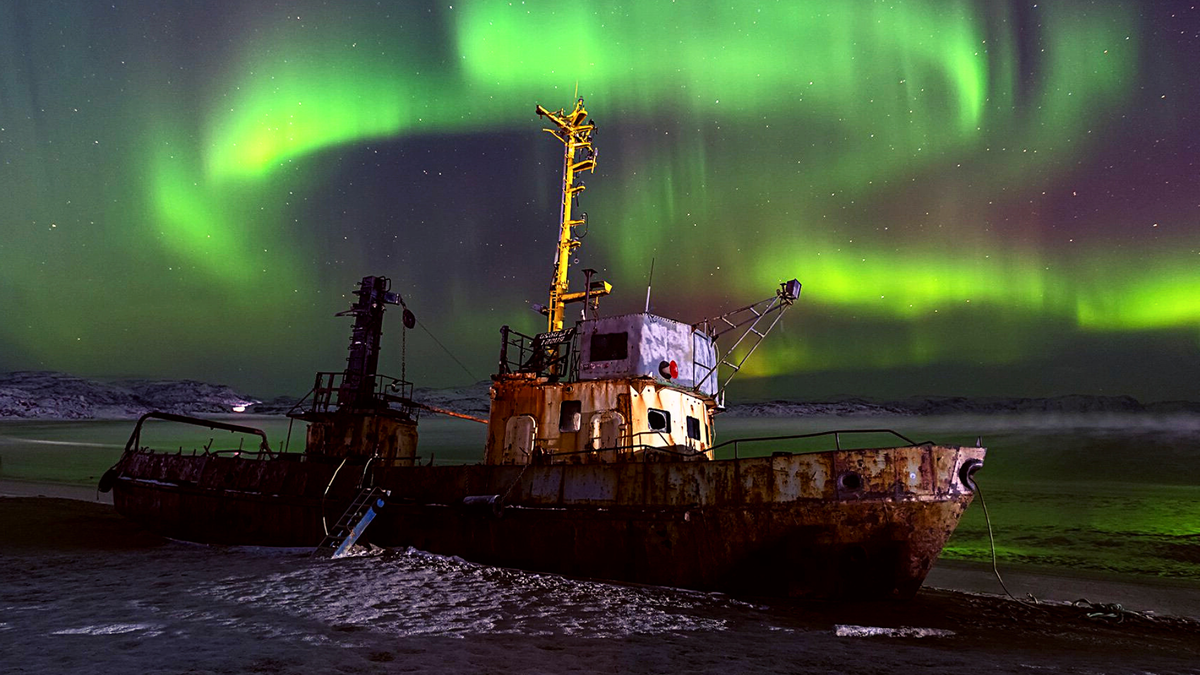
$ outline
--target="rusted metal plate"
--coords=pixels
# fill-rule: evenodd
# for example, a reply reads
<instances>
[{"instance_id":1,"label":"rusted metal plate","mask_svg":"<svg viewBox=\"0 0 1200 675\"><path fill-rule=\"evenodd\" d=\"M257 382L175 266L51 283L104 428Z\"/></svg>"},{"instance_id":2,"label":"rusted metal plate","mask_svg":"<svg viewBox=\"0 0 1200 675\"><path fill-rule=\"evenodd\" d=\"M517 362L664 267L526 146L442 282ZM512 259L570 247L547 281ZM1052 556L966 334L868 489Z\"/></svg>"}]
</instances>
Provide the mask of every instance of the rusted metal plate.
<instances>
[{"instance_id":1,"label":"rusted metal plate","mask_svg":"<svg viewBox=\"0 0 1200 675\"><path fill-rule=\"evenodd\" d=\"M928 495L934 493L934 482L931 472L932 468L931 461L932 450L928 447L919 447L916 452L909 452L897 453L894 459L897 482L902 493L915 496Z\"/></svg>"},{"instance_id":2,"label":"rusted metal plate","mask_svg":"<svg viewBox=\"0 0 1200 675\"><path fill-rule=\"evenodd\" d=\"M789 503L800 499L802 488L802 479L795 470L795 458L791 456L779 456L770 458L772 484L752 485L746 486L749 490L769 489L772 496L771 503Z\"/></svg>"},{"instance_id":3,"label":"rusted metal plate","mask_svg":"<svg viewBox=\"0 0 1200 675\"><path fill-rule=\"evenodd\" d=\"M610 506L616 504L618 473L598 465L567 466L562 469L564 473L562 493L562 502L569 504L604 506Z\"/></svg>"},{"instance_id":4,"label":"rusted metal plate","mask_svg":"<svg viewBox=\"0 0 1200 675\"><path fill-rule=\"evenodd\" d=\"M620 463L612 466L610 470L614 471L617 475L617 500L619 504L632 506L645 504L647 499L648 486L645 473L637 463Z\"/></svg>"},{"instance_id":5,"label":"rusted metal plate","mask_svg":"<svg viewBox=\"0 0 1200 675\"><path fill-rule=\"evenodd\" d=\"M955 470L960 463L960 458L957 449L950 451L944 448L934 447L931 451L931 463L930 480L933 485L934 495L949 495L961 489L961 484L956 481Z\"/></svg>"},{"instance_id":6,"label":"rusted metal plate","mask_svg":"<svg viewBox=\"0 0 1200 675\"><path fill-rule=\"evenodd\" d=\"M718 501L709 482L711 465L706 465L701 469L692 468L692 462L673 462L660 465L665 469L665 483L666 496L673 505L682 506L698 505L705 506L713 504Z\"/></svg>"},{"instance_id":7,"label":"rusted metal plate","mask_svg":"<svg viewBox=\"0 0 1200 675\"><path fill-rule=\"evenodd\" d=\"M774 488L774 468L772 458L753 458L734 462L740 484L739 488L741 499L744 504L751 507L772 503L775 499L776 492Z\"/></svg>"},{"instance_id":8,"label":"rusted metal plate","mask_svg":"<svg viewBox=\"0 0 1200 675\"><path fill-rule=\"evenodd\" d=\"M711 462L704 463L708 495L700 504L707 506L711 505L726 507L744 505L742 485L737 462Z\"/></svg>"},{"instance_id":9,"label":"rusted metal plate","mask_svg":"<svg viewBox=\"0 0 1200 675\"><path fill-rule=\"evenodd\" d=\"M834 497L833 484L831 480L832 457L826 453L812 455L804 455L794 456L791 463L792 468L800 482L801 489L800 497L804 499L829 499Z\"/></svg>"},{"instance_id":10,"label":"rusted metal plate","mask_svg":"<svg viewBox=\"0 0 1200 675\"><path fill-rule=\"evenodd\" d=\"M516 495L512 497L517 503L528 503L532 505L547 506L557 504L562 497L563 485L563 472L556 467L544 466L536 466L528 468L529 480L520 482L519 486L515 491Z\"/></svg>"},{"instance_id":11,"label":"rusted metal plate","mask_svg":"<svg viewBox=\"0 0 1200 675\"><path fill-rule=\"evenodd\" d=\"M822 597L906 597L916 591L973 495L956 475L965 460L984 458L982 448L922 446L705 462L648 462L543 466L383 467L370 472L378 486L393 490L393 497L367 535L378 544L420 548L488 563L594 577L713 590ZM234 459L138 453L128 458L113 491L118 511L168 536L206 542L272 545L315 545L323 534L322 517L336 519L357 489L363 466L316 461ZM501 515L462 507L465 495L507 495L506 507ZM860 473L861 490L836 487L838 470ZM184 475L199 476L193 484Z\"/></svg>"},{"instance_id":12,"label":"rusted metal plate","mask_svg":"<svg viewBox=\"0 0 1200 675\"><path fill-rule=\"evenodd\" d=\"M586 576L712 590L819 597L907 597L916 591L944 542L947 531L943 524L956 520L969 496L947 501L902 503L867 500L848 502L804 502L804 509L783 507L670 509L661 511L516 508L506 510L502 518L485 518L450 509L433 510L417 505L401 505L380 515L388 524L375 535L380 544L411 545L489 563ZM462 534L448 539L439 534L448 529Z\"/></svg>"},{"instance_id":13,"label":"rusted metal plate","mask_svg":"<svg viewBox=\"0 0 1200 675\"><path fill-rule=\"evenodd\" d=\"M895 481L895 471L892 459L893 453L903 453L900 449L878 449L856 452L839 452L837 456L837 464L839 472L837 479L837 488L839 497L860 497L865 494L881 494L890 492Z\"/></svg>"}]
</instances>

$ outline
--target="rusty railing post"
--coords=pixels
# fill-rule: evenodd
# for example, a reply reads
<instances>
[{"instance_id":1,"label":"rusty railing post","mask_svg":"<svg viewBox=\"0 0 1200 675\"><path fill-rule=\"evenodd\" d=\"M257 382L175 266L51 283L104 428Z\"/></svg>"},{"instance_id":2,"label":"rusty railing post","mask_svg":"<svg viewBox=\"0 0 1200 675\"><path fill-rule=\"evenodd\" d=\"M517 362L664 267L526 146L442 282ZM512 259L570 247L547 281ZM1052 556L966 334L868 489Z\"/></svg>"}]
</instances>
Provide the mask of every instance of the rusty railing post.
<instances>
[{"instance_id":1,"label":"rusty railing post","mask_svg":"<svg viewBox=\"0 0 1200 675\"><path fill-rule=\"evenodd\" d=\"M508 338L509 330L509 325L503 325L500 330L502 338L502 342L500 350L499 361L499 368L498 373L503 374L508 372L507 361Z\"/></svg>"}]
</instances>

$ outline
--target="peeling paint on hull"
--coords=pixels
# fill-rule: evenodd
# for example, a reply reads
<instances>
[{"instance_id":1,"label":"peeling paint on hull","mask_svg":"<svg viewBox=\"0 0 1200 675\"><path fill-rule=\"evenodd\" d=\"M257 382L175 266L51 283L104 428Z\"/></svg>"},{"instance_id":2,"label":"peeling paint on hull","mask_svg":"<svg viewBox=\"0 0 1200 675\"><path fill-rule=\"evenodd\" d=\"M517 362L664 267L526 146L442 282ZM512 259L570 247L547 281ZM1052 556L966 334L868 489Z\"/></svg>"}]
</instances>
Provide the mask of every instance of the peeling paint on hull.
<instances>
[{"instance_id":1,"label":"peeling paint on hull","mask_svg":"<svg viewBox=\"0 0 1200 675\"><path fill-rule=\"evenodd\" d=\"M958 474L966 461L983 459L984 449L924 445L711 461L525 466L375 467L367 474L374 484L392 490L391 500L367 533L373 544L410 547L489 564L592 578L759 595L840 598L912 597L973 496ZM168 536L199 542L314 547L323 536L322 515L334 522L356 491L364 469L311 461L220 459L140 452L129 460L114 487L114 501L120 513ZM501 495L502 510L464 506L465 496Z\"/></svg>"}]
</instances>

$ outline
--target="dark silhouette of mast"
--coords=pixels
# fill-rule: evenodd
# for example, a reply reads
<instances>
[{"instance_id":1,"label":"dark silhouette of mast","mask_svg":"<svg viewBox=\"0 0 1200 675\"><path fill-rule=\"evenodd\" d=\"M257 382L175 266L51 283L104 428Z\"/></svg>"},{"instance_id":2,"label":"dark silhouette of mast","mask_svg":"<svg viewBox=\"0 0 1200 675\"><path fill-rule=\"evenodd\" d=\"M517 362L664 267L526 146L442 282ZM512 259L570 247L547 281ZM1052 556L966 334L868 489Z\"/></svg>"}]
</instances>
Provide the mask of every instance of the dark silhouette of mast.
<instances>
[{"instance_id":1,"label":"dark silhouette of mast","mask_svg":"<svg viewBox=\"0 0 1200 675\"><path fill-rule=\"evenodd\" d=\"M361 281L355 294L358 298L350 310L339 313L338 316L353 315L355 319L352 329L346 367L337 400L338 406L367 407L375 404L375 393L383 317L387 304L403 304L399 295L390 291L390 279L386 277L366 276Z\"/></svg>"}]
</instances>

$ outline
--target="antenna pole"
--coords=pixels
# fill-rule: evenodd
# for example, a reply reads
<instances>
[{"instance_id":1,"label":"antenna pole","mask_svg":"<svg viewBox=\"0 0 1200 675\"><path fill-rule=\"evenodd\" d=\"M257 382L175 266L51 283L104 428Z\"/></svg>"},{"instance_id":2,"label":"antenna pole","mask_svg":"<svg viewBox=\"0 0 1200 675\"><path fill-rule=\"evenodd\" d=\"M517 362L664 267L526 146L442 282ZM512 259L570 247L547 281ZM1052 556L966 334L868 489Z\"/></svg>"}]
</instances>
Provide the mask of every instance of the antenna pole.
<instances>
[{"instance_id":1,"label":"antenna pole","mask_svg":"<svg viewBox=\"0 0 1200 675\"><path fill-rule=\"evenodd\" d=\"M655 259L656 258L652 257L652 262L648 279L644 313L645 312L648 314L649 310L652 282Z\"/></svg>"},{"instance_id":2,"label":"antenna pole","mask_svg":"<svg viewBox=\"0 0 1200 675\"><path fill-rule=\"evenodd\" d=\"M573 236L572 229L586 224L586 218L573 219L572 206L577 194L586 188L583 184L576 184L576 174L585 171L595 171L596 154L592 148L591 137L595 129L595 121L585 119L588 115L581 98L577 98L574 109L567 113L563 108L553 113L538 104L536 111L538 115L549 119L554 128L543 129L564 143L564 156L559 234L549 295L549 302L545 310L548 318L548 332L554 332L563 329L565 302L582 300L586 293L568 295L569 285L567 275L571 253L580 245L580 241ZM600 295L593 291L590 296ZM580 295L577 300L573 295Z\"/></svg>"}]
</instances>

